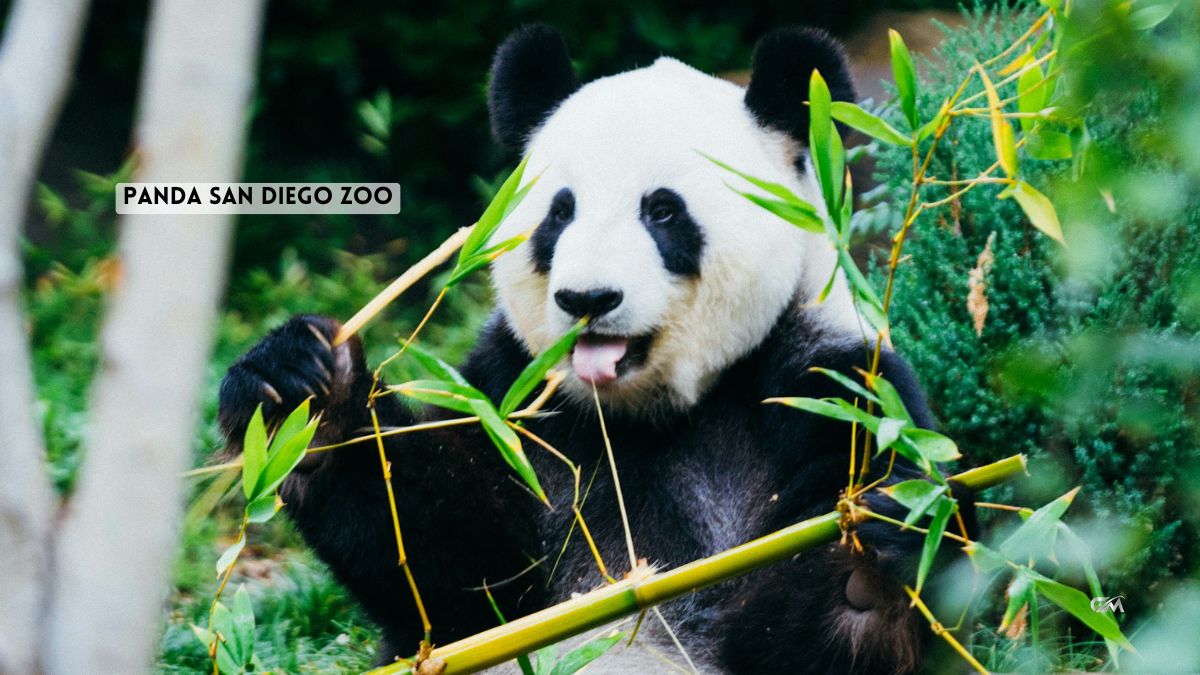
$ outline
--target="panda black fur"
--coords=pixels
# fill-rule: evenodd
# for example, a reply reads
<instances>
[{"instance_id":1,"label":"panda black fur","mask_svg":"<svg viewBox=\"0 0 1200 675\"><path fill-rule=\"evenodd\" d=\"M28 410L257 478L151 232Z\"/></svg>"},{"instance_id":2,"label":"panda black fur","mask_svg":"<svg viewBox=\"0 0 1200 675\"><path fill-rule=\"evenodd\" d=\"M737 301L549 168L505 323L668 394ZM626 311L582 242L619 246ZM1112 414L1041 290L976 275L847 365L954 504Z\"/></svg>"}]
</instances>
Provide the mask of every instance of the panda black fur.
<instances>
[{"instance_id":1,"label":"panda black fur","mask_svg":"<svg viewBox=\"0 0 1200 675\"><path fill-rule=\"evenodd\" d=\"M594 317L571 362L572 374L548 405L557 414L527 422L530 428L590 474L605 454L591 395L594 381L602 400L638 554L663 569L710 555L830 509L844 483L850 430L843 423L760 402L770 396L849 396L838 384L808 369L817 365L852 375L867 362L866 333L841 280L824 304L812 303L834 266L823 237L794 229L734 194L699 150L820 201L805 158L807 74L818 67L839 99L853 96L841 48L823 33L801 29L777 30L760 43L748 92L669 59L580 87L559 34L544 26L519 29L498 49L488 101L497 140L526 151L541 180L495 236L504 238L540 222L531 241L498 260L493 270L499 306L461 370L470 383L498 401L524 366L584 313ZM522 488L481 431L458 427L392 437L386 443L410 563L441 645L496 625L480 587L544 562L493 591L510 619L599 586L593 555L576 535L551 578L549 572L571 525L571 477L546 453L529 452L555 508L548 511ZM909 672L918 665L928 633L908 607L898 579L909 579L922 542L918 536L871 522L858 528L866 554L831 545L665 605L663 613L702 672ZM397 556L374 446L360 445L308 457L281 489L286 509L306 540L383 629L381 660L412 654L422 633ZM233 364L221 389L221 424L235 447L256 405L275 420L311 394L324 413L317 443L332 443L360 434L371 422L365 403L371 382L357 339L332 349L336 321L298 315ZM612 568L627 556L610 473L599 470L582 511L601 552ZM915 377L901 357L885 351L880 372L896 386L919 426L933 423ZM618 648L594 666L604 672L637 672L662 668L635 648ZM417 420L407 408L387 396L376 405L381 425L402 427ZM899 461L893 481L918 476L916 469ZM640 642L674 650L649 628ZM890 500L873 496L872 508L895 514Z\"/></svg>"}]
</instances>

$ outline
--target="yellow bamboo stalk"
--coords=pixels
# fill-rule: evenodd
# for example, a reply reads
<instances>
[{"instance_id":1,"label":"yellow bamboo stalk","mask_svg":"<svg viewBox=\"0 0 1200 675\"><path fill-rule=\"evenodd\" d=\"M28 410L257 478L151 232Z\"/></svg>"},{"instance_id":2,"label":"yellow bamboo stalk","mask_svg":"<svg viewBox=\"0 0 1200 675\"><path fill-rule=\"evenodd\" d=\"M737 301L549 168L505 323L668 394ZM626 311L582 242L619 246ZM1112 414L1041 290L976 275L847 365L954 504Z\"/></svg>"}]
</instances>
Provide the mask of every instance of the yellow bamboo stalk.
<instances>
[{"instance_id":1,"label":"yellow bamboo stalk","mask_svg":"<svg viewBox=\"0 0 1200 675\"><path fill-rule=\"evenodd\" d=\"M466 240L473 226L461 228L437 248L394 280L345 323L332 343L336 346L342 343L357 332L389 304L421 278L446 261Z\"/></svg>"},{"instance_id":2,"label":"yellow bamboo stalk","mask_svg":"<svg viewBox=\"0 0 1200 675\"><path fill-rule=\"evenodd\" d=\"M842 514L835 511L801 522L710 557L661 573L629 578L434 650L429 656L445 663L444 675L472 672L496 665L635 613L773 563L790 558L800 552L835 541L840 535ZM1025 472L1025 457L1017 455L992 464L958 474L953 479L974 490L995 486ZM370 671L367 675L412 675L412 664L401 661Z\"/></svg>"}]
</instances>

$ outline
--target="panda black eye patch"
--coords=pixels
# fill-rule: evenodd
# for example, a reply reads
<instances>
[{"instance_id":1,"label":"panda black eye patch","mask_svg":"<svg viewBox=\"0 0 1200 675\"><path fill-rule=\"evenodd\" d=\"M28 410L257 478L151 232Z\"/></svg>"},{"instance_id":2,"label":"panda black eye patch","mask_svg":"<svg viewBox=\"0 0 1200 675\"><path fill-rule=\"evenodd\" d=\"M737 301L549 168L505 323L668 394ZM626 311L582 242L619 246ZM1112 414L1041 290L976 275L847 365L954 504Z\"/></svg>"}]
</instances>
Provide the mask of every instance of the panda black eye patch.
<instances>
[{"instance_id":1,"label":"panda black eye patch","mask_svg":"<svg viewBox=\"0 0 1200 675\"><path fill-rule=\"evenodd\" d=\"M550 208L545 218L535 230L531 238L532 246L532 260L536 273L545 274L549 272L556 244L564 229L573 221L575 213L575 197L569 188L562 188L552 199Z\"/></svg>"},{"instance_id":2,"label":"panda black eye patch","mask_svg":"<svg viewBox=\"0 0 1200 675\"><path fill-rule=\"evenodd\" d=\"M705 243L702 231L690 215L683 199L677 192L667 188L659 188L643 196L640 209L640 219L653 239L663 260L664 266L671 273L683 276L700 276L700 259Z\"/></svg>"}]
</instances>

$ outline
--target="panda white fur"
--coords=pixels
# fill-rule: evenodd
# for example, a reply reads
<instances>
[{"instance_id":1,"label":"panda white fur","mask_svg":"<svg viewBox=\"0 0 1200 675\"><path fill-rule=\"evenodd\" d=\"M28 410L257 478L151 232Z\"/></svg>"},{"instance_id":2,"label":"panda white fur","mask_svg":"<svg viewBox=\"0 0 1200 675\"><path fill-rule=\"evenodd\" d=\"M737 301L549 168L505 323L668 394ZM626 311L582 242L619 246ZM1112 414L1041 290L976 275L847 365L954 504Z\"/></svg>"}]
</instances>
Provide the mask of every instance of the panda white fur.
<instances>
[{"instance_id":1,"label":"panda white fur","mask_svg":"<svg viewBox=\"0 0 1200 675\"><path fill-rule=\"evenodd\" d=\"M583 511L604 558L617 570L627 555L609 472L595 469L605 455L591 397L594 385L603 403L638 553L662 568L713 554L831 508L845 480L848 426L760 401L778 395L837 396L845 391L808 368L820 365L850 374L866 363L864 346L871 338L840 279L825 303L814 301L834 267L834 254L822 236L801 231L736 195L726 184L734 179L705 158L705 154L820 202L805 151L808 76L819 68L838 99L853 96L841 48L821 31L782 28L760 41L748 90L668 59L580 86L560 35L541 25L517 30L497 51L488 99L497 140L529 156L530 173L541 173L537 184L496 234L497 241L536 227L531 240L496 261L492 272L499 305L461 371L475 385L497 401L527 362L586 314L592 320L568 362L570 375L549 406L557 413L528 425L595 477ZM553 458L530 451L555 508L548 511L519 486L482 433L461 428L395 437L386 446L412 567L441 645L496 624L480 586L537 566L492 590L510 619L600 585L591 553L577 535L556 560L571 525L571 478ZM662 610L698 668L705 672L909 672L917 666L925 639L898 586L920 549L919 537L864 525L859 534L870 546L864 555L833 545L667 604ZM366 446L311 456L282 488L288 512L307 540L383 629L382 660L413 654L422 631L399 568L377 458ZM300 315L275 331L232 366L221 389L221 422L234 445L258 403L275 419L313 392L325 414L318 438L322 444L346 439L370 424L364 404L371 381L357 340L334 350L328 344L338 325L330 319ZM663 633L650 625L635 648L620 647L593 666L601 672L662 671L662 657L682 661ZM886 351L881 371L897 386L919 425L932 424L924 399L906 363ZM382 425L412 424L411 411L387 397L378 403ZM893 480L918 475L904 464ZM873 508L894 509L883 498Z\"/></svg>"}]
</instances>

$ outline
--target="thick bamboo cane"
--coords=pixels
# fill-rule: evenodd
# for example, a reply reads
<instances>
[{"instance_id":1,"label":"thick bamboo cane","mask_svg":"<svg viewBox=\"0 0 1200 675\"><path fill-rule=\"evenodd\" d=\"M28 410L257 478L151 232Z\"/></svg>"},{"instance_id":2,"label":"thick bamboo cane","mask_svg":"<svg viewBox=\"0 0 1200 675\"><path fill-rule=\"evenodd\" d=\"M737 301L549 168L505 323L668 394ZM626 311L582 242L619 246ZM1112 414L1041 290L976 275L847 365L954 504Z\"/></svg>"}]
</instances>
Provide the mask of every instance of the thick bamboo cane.
<instances>
[{"instance_id":1,"label":"thick bamboo cane","mask_svg":"<svg viewBox=\"0 0 1200 675\"><path fill-rule=\"evenodd\" d=\"M836 540L840 535L841 513L834 511L801 522L712 556L660 573L626 579L475 635L433 650L428 658L441 660L445 663L444 675L472 672L496 665L624 617ZM1025 455L1014 455L1003 460L956 475L953 479L971 489L979 490L1005 482L1026 471ZM412 664L399 662L370 671L367 675L413 675Z\"/></svg>"}]
</instances>

